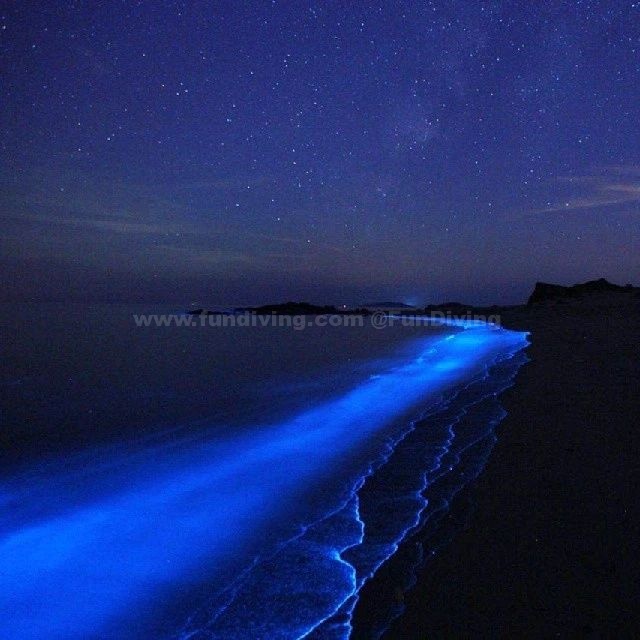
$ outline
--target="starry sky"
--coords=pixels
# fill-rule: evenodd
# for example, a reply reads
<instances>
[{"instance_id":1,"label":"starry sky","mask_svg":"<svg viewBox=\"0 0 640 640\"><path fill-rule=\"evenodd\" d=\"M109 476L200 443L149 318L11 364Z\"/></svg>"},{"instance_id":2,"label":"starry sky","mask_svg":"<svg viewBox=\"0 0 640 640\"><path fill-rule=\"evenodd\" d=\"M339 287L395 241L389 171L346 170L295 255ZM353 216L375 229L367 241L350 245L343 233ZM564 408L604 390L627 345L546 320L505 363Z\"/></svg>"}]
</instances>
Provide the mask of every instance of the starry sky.
<instances>
[{"instance_id":1,"label":"starry sky","mask_svg":"<svg viewBox=\"0 0 640 640\"><path fill-rule=\"evenodd\" d=\"M353 303L384 299L423 303L458 299L474 303L523 301L537 279L568 284L603 276L620 283L640 282L640 1L440 1L431 2L165 1L38 1L2 3L0 11L1 84L0 253L4 300L121 301L244 304L295 298L314 302Z\"/></svg>"}]
</instances>

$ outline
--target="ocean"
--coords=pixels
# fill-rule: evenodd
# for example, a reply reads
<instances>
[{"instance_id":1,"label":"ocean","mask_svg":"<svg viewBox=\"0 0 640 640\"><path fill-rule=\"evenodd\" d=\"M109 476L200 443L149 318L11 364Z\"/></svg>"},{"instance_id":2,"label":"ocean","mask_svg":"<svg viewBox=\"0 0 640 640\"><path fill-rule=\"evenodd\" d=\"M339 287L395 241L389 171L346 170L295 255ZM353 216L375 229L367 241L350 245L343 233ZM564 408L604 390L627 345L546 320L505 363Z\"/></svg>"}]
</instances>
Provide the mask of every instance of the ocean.
<instances>
[{"instance_id":1,"label":"ocean","mask_svg":"<svg viewBox=\"0 0 640 640\"><path fill-rule=\"evenodd\" d=\"M510 385L525 359L526 335L479 323L398 322L378 329L365 318L362 326L200 326L136 326L135 315L180 313L180 309L117 305L36 305L2 309L0 320L5 341L1 372L0 575L0 638L114 638L347 638L352 632L352 616L362 585L418 531L436 531L451 499L480 473L495 441L495 428L504 415L496 395ZM365 634L374 638L400 609L385 605ZM400 587L410 586L413 558Z\"/></svg>"}]
</instances>

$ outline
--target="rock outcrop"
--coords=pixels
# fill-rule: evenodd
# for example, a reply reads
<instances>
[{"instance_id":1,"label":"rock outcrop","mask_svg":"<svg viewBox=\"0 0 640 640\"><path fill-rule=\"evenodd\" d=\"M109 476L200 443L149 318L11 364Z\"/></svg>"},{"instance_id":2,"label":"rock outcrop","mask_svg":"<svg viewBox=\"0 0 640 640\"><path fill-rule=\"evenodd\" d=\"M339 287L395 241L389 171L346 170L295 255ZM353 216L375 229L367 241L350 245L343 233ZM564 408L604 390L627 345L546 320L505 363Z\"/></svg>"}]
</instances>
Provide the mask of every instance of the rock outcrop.
<instances>
[{"instance_id":1,"label":"rock outcrop","mask_svg":"<svg viewBox=\"0 0 640 640\"><path fill-rule=\"evenodd\" d=\"M634 287L630 285L621 286L608 282L605 278L600 279L570 286L565 286L541 282L537 282L533 292L528 300L527 305L532 305L554 301L566 301L572 299L580 298L586 295L599 294L624 293L630 294L636 296L640 295L640 287Z\"/></svg>"}]
</instances>

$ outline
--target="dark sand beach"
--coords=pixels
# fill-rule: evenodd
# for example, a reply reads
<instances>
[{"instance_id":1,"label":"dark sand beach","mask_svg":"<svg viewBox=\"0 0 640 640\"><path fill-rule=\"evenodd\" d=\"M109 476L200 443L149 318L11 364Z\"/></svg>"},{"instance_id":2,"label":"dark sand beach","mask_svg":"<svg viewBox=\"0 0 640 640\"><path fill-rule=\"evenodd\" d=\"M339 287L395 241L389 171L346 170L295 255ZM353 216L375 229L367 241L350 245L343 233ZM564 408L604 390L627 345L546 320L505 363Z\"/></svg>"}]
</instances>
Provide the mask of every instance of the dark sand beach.
<instances>
[{"instance_id":1,"label":"dark sand beach","mask_svg":"<svg viewBox=\"0 0 640 640\"><path fill-rule=\"evenodd\" d=\"M405 611L386 632L384 638L484 637L636 637L640 631L640 565L639 561L640 511L638 473L640 454L640 307L637 296L621 294L596 294L584 298L513 308L502 314L505 327L530 331L529 363L520 371L515 386L503 394L502 401L508 415L498 428L498 441L481 477L454 501L448 519L461 530L419 570L416 586L404 595ZM356 629L372 612L381 587L374 579L365 589L356 615Z\"/></svg>"}]
</instances>

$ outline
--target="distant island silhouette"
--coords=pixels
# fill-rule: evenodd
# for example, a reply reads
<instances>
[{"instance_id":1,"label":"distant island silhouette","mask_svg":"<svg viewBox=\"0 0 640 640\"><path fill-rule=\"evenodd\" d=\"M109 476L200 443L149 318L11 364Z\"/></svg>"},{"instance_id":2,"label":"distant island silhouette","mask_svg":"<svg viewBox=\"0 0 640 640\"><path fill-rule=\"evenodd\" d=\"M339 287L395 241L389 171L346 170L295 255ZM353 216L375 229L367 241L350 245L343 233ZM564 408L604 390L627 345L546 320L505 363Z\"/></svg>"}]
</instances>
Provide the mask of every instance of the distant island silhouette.
<instances>
[{"instance_id":1,"label":"distant island silhouette","mask_svg":"<svg viewBox=\"0 0 640 640\"><path fill-rule=\"evenodd\" d=\"M435 312L459 314L470 313L498 313L505 310L528 306L561 304L579 300L586 296L616 294L622 294L625 301L640 299L640 288L630 284L620 285L611 283L604 278L569 286L540 282L536 282L534 288L525 305L496 305L484 306L472 305L459 302L449 302L428 305L422 308L415 307L404 303L390 301L365 304L355 308L348 308L331 304L325 305L318 305L303 301L290 301L251 307L239 307L229 311L212 311L205 308L199 308L186 311L191 315L225 315L243 313L249 313L260 315L367 315L380 311L397 314L420 315L428 315Z\"/></svg>"}]
</instances>

